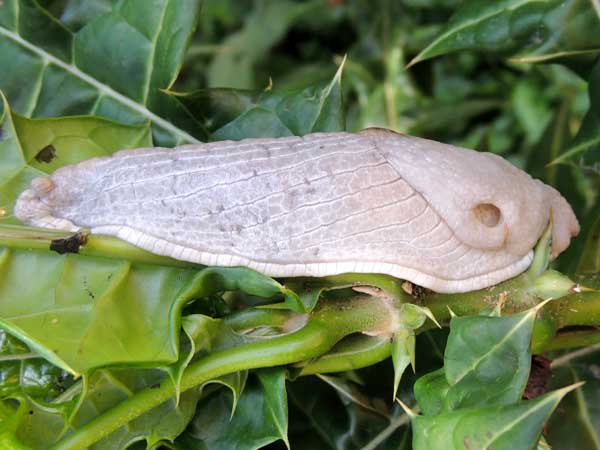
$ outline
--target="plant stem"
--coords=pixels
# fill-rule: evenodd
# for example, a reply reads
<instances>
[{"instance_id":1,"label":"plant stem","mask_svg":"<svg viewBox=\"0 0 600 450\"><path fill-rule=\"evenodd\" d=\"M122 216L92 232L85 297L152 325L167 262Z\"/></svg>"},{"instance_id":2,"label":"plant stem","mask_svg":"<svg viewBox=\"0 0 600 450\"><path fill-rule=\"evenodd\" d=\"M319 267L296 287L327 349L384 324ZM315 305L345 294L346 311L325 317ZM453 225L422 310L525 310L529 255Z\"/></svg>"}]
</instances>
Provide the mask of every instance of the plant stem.
<instances>
[{"instance_id":1,"label":"plant stem","mask_svg":"<svg viewBox=\"0 0 600 450\"><path fill-rule=\"evenodd\" d=\"M127 260L131 262L154 264L168 266L197 268L202 266L188 262L176 260L168 257L154 254L141 249L114 237L90 235L80 248L79 253L83 255L96 256ZM41 250L49 251L52 240L69 238L76 233L71 232L36 228L12 225L0 225L0 247Z\"/></svg>"},{"instance_id":2,"label":"plant stem","mask_svg":"<svg viewBox=\"0 0 600 450\"><path fill-rule=\"evenodd\" d=\"M243 331L261 326L284 327L293 320L300 320L306 315L297 313L287 309L259 308L249 308L244 310L231 314L223 318L226 324L236 331Z\"/></svg>"},{"instance_id":3,"label":"plant stem","mask_svg":"<svg viewBox=\"0 0 600 450\"><path fill-rule=\"evenodd\" d=\"M316 357L328 351L344 336L361 331L373 333L386 332L394 325L392 306L388 301L367 296L359 296L349 299L324 300L311 316L307 324L298 331L263 341L253 342L211 354L192 364L184 371L181 381L181 392L200 385L223 375L249 369L285 365ZM138 392L128 399L89 422L57 443L52 450L80 449L87 448L112 432L155 407L175 396L174 383L164 382L157 388L147 388Z\"/></svg>"},{"instance_id":4,"label":"plant stem","mask_svg":"<svg viewBox=\"0 0 600 450\"><path fill-rule=\"evenodd\" d=\"M600 329L595 329L593 330L583 330L570 332L558 333L552 341L548 345L543 348L544 352L587 346L600 343Z\"/></svg>"},{"instance_id":5,"label":"plant stem","mask_svg":"<svg viewBox=\"0 0 600 450\"><path fill-rule=\"evenodd\" d=\"M560 328L570 326L591 326L600 325L600 291L590 291L571 295L557 300L552 306Z\"/></svg>"},{"instance_id":6,"label":"plant stem","mask_svg":"<svg viewBox=\"0 0 600 450\"><path fill-rule=\"evenodd\" d=\"M377 336L373 337L362 335L349 336L337 344L331 351L315 360L305 361L295 366L301 368L300 376L348 371L370 366L386 359L391 355L391 343L389 337L385 336Z\"/></svg>"}]
</instances>

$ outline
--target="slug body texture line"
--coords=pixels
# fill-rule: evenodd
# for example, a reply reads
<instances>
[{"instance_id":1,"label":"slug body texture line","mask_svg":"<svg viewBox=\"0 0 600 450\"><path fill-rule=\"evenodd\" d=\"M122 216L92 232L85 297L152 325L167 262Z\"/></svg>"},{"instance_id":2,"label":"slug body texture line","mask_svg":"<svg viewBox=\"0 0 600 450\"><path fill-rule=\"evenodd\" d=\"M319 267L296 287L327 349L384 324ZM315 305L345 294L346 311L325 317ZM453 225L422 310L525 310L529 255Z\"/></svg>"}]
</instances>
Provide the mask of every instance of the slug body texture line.
<instances>
[{"instance_id":1,"label":"slug body texture line","mask_svg":"<svg viewBox=\"0 0 600 450\"><path fill-rule=\"evenodd\" d=\"M184 146L175 149L151 148L122 151L108 157L95 158L59 169L50 176L34 179L15 204L15 216L29 225L68 230L90 229L92 233L115 236L152 252L206 265L250 267L273 277L324 276L351 272L388 274L440 292L461 292L487 287L519 274L532 263L532 249L549 221L553 221L553 257L565 249L580 228L569 204L555 189L540 182L496 155L474 151L379 129L368 129L358 133L316 133L300 137L217 142Z\"/></svg>"}]
</instances>

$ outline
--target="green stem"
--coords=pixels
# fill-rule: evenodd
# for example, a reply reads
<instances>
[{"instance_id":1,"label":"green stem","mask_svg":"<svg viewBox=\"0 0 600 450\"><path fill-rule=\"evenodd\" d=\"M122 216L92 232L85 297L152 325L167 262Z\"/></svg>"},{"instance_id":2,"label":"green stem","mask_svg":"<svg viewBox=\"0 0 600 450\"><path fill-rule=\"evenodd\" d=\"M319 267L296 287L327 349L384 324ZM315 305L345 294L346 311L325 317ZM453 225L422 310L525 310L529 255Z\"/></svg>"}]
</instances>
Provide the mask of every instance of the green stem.
<instances>
[{"instance_id":1,"label":"green stem","mask_svg":"<svg viewBox=\"0 0 600 450\"><path fill-rule=\"evenodd\" d=\"M293 312L287 309L259 308L250 308L231 314L223 319L227 325L236 331L243 331L261 326L284 327L292 321L301 321L306 315Z\"/></svg>"},{"instance_id":2,"label":"green stem","mask_svg":"<svg viewBox=\"0 0 600 450\"><path fill-rule=\"evenodd\" d=\"M600 343L600 330L594 329L592 330L584 330L558 333L552 341L542 349L546 352L557 350L569 349L591 345Z\"/></svg>"},{"instance_id":3,"label":"green stem","mask_svg":"<svg viewBox=\"0 0 600 450\"><path fill-rule=\"evenodd\" d=\"M300 376L338 372L342 372L367 367L380 362L388 358L391 353L391 345L390 338L386 336L377 336L373 337L362 335L353 335L346 338L340 342L329 352L315 360L304 361L295 366L301 368Z\"/></svg>"},{"instance_id":4,"label":"green stem","mask_svg":"<svg viewBox=\"0 0 600 450\"><path fill-rule=\"evenodd\" d=\"M83 255L96 256L127 260L133 262L153 264L168 266L197 268L201 266L191 263L177 260L164 256L153 254L113 237L88 235L85 244L80 247L79 253ZM12 225L0 225L0 247L41 250L50 250L50 243L56 239L65 239L71 237L75 233L64 231L43 229Z\"/></svg>"},{"instance_id":5,"label":"green stem","mask_svg":"<svg viewBox=\"0 0 600 450\"><path fill-rule=\"evenodd\" d=\"M528 309L541 301L532 289L533 277L527 272L491 288L457 294L448 294L432 293L425 296L420 303L430 309L433 314L440 323L449 321L451 317L451 311L457 315L477 315L486 307L494 307L502 302L502 312L508 314ZM432 324L426 323L427 328L431 328Z\"/></svg>"},{"instance_id":6,"label":"green stem","mask_svg":"<svg viewBox=\"0 0 600 450\"><path fill-rule=\"evenodd\" d=\"M560 332L561 328L572 326L600 326L600 277L596 274L586 274L575 278L581 285L599 290L571 294L551 302L540 313L536 321L532 342L532 350L537 354L558 349L573 348L600 342L600 331L586 330L575 332ZM529 273L525 273L494 288L459 294L443 294L431 293L424 296L419 303L430 308L438 321L446 324L450 319L450 310L459 315L477 315L485 308L493 307L502 302L502 312L507 315L528 309L540 301L532 287L534 283L534 277ZM295 366L302 368L301 375L320 373L338 372L366 367L386 359L390 354L390 347L388 341L362 336L346 338L334 347L332 351L315 360L299 363ZM419 329L418 333L429 330L436 325L429 321ZM357 340L361 340L360 345L355 344Z\"/></svg>"},{"instance_id":7,"label":"green stem","mask_svg":"<svg viewBox=\"0 0 600 450\"><path fill-rule=\"evenodd\" d=\"M570 326L591 326L600 325L600 291L591 291L567 296L556 301L552 306L558 321L559 328Z\"/></svg>"},{"instance_id":8,"label":"green stem","mask_svg":"<svg viewBox=\"0 0 600 450\"><path fill-rule=\"evenodd\" d=\"M184 371L181 381L181 392L200 385L226 374L257 368L285 365L316 357L328 351L344 336L361 331L373 333L388 332L394 324L392 311L393 305L386 301L368 296L358 296L348 300L341 299L325 301L315 311L306 325L298 331L267 340L254 342L211 354L192 364ZM104 437L160 404L175 396L174 383L164 382L157 388L148 388L140 391L128 399L89 422L57 443L52 449L59 450L87 448Z\"/></svg>"}]
</instances>

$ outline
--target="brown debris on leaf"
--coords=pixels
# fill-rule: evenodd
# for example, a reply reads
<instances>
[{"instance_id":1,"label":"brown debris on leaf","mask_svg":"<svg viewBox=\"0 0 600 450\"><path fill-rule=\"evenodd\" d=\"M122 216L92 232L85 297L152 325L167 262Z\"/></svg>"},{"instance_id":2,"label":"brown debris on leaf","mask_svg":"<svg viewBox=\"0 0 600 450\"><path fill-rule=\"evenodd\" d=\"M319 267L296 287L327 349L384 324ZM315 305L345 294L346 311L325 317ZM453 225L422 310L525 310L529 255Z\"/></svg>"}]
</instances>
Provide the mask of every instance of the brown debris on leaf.
<instances>
[{"instance_id":1,"label":"brown debris on leaf","mask_svg":"<svg viewBox=\"0 0 600 450\"><path fill-rule=\"evenodd\" d=\"M61 238L52 240L50 244L50 250L55 251L60 254L71 253L78 253L81 246L85 244L86 240L86 235L79 232L67 238Z\"/></svg>"}]
</instances>

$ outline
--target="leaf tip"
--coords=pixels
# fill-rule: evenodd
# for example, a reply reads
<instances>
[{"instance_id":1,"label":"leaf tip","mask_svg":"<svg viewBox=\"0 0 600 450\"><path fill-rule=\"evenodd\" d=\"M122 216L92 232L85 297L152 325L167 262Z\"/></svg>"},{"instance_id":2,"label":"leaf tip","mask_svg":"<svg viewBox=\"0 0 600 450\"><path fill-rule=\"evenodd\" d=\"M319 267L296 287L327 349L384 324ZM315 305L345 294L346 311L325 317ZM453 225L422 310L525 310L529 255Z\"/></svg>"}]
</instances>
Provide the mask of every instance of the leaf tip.
<instances>
[{"instance_id":1,"label":"leaf tip","mask_svg":"<svg viewBox=\"0 0 600 450\"><path fill-rule=\"evenodd\" d=\"M332 81L332 84L340 82L344 67L347 60L347 54L344 54L334 77Z\"/></svg>"},{"instance_id":2,"label":"leaf tip","mask_svg":"<svg viewBox=\"0 0 600 450\"><path fill-rule=\"evenodd\" d=\"M552 391L562 398L563 397L567 394L581 387L586 384L586 381L580 381L564 387L556 390L557 391Z\"/></svg>"},{"instance_id":3,"label":"leaf tip","mask_svg":"<svg viewBox=\"0 0 600 450\"><path fill-rule=\"evenodd\" d=\"M422 61L423 61L423 58L421 57L421 53L420 53L412 59L405 67L406 70L410 69L412 67Z\"/></svg>"}]
</instances>

